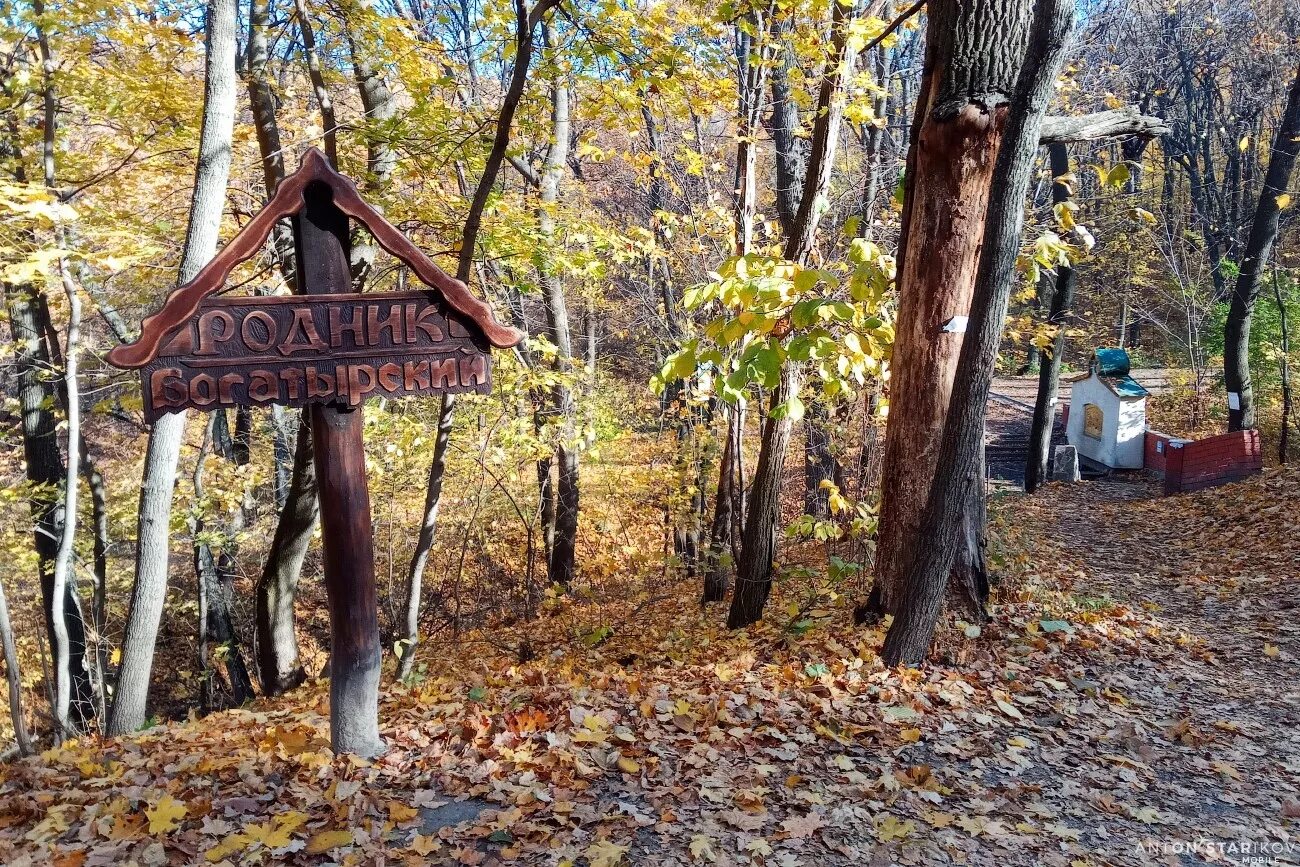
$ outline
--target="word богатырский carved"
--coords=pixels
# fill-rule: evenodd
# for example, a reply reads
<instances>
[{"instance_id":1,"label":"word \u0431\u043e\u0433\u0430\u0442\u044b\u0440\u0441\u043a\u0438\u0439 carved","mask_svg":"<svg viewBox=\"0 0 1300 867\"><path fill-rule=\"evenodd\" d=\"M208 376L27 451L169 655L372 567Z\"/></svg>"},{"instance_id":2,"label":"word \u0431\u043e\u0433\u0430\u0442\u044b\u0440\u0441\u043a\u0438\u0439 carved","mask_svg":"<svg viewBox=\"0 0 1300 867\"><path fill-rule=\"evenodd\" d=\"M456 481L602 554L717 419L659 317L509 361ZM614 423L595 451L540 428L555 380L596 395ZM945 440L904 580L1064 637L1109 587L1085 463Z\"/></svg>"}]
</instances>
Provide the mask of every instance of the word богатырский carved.
<instances>
[{"instance_id":1,"label":"word \u0431\u043e\u0433\u0430\u0442\u044b\u0440\u0441\u043a\u0438\u0439 carved","mask_svg":"<svg viewBox=\"0 0 1300 867\"><path fill-rule=\"evenodd\" d=\"M490 358L480 339L430 291L363 295L211 298L198 314L164 345L147 368L147 388L143 391L147 418L184 408L216 408L246 404L279 404L295 406L326 399L355 404L369 395L393 397L436 392L485 391L488 387Z\"/></svg>"}]
</instances>

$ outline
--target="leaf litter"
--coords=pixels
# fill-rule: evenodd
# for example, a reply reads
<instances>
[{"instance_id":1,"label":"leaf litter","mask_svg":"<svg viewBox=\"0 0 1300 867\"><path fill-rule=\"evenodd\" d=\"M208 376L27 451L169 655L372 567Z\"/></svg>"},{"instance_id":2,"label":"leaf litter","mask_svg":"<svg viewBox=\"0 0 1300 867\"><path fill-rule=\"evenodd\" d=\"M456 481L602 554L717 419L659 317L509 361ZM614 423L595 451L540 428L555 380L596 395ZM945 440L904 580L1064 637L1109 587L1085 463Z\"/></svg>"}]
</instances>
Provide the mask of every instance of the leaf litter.
<instances>
[{"instance_id":1,"label":"leaf litter","mask_svg":"<svg viewBox=\"0 0 1300 867\"><path fill-rule=\"evenodd\" d=\"M1178 859L1188 846L1249 840L1296 861L1300 794L1300 693L1293 684L1300 634L1294 611L1300 559L1300 472L1282 469L1228 488L1163 499L1153 483L1123 478L1049 487L1033 497L1005 497L994 504L992 559L999 577L990 621L978 629L947 621L925 670L885 670L876 655L884 633L850 625L851 598L834 600L814 627L787 631L779 618L737 634L723 629L719 610L698 611L695 584L681 581L611 603L565 598L535 621L423 650L430 674L420 683L385 687L380 726L390 750L375 761L333 756L328 745L327 684L313 683L289 696L111 741L85 739L0 768L0 861L8 865L315 864L809 864L1140 864ZM595 617L615 626L594 646L574 627ZM508 650L525 640L546 654L523 664ZM1196 860L1225 860L1227 849L1197 848Z\"/></svg>"}]
</instances>

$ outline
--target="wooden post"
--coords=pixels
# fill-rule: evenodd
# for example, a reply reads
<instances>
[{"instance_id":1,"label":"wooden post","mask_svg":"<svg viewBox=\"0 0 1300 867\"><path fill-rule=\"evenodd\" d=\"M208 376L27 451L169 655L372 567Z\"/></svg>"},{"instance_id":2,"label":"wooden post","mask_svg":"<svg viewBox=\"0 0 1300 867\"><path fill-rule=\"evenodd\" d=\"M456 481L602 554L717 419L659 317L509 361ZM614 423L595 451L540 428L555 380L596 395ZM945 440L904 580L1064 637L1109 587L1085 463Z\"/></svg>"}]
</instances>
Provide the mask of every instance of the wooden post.
<instances>
[{"instance_id":1,"label":"wooden post","mask_svg":"<svg viewBox=\"0 0 1300 867\"><path fill-rule=\"evenodd\" d=\"M334 752L373 756L385 749L378 732L378 691L382 655L379 637L370 504L364 453L362 404L331 403L312 405L310 410L322 529L324 569L331 627L330 697L331 739ZM348 249L348 216L335 205L329 186L314 182L303 191L305 206L294 222L300 294L337 294L351 291Z\"/></svg>"}]
</instances>

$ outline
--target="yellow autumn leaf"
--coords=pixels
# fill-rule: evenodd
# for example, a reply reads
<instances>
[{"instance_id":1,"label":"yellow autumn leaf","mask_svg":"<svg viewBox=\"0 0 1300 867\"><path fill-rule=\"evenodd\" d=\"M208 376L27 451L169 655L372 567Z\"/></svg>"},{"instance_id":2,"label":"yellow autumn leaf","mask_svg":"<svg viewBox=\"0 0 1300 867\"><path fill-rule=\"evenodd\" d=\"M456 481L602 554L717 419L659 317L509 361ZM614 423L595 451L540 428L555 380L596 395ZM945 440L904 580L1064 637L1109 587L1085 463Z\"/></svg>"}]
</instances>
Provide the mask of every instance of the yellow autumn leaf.
<instances>
[{"instance_id":1,"label":"yellow autumn leaf","mask_svg":"<svg viewBox=\"0 0 1300 867\"><path fill-rule=\"evenodd\" d=\"M308 839L304 850L307 854L316 855L322 854L332 849L351 845L354 839L352 831L347 829L339 829L319 832Z\"/></svg>"},{"instance_id":2,"label":"yellow autumn leaf","mask_svg":"<svg viewBox=\"0 0 1300 867\"><path fill-rule=\"evenodd\" d=\"M640 772L640 765L634 760L628 757L622 756L617 761L617 765L624 773L633 774Z\"/></svg>"},{"instance_id":3,"label":"yellow autumn leaf","mask_svg":"<svg viewBox=\"0 0 1300 867\"><path fill-rule=\"evenodd\" d=\"M692 837L689 846L689 850L694 860L712 862L717 860L717 855L712 846L712 840L707 836L702 834L698 834Z\"/></svg>"},{"instance_id":4,"label":"yellow autumn leaf","mask_svg":"<svg viewBox=\"0 0 1300 867\"><path fill-rule=\"evenodd\" d=\"M389 801L387 807L390 819L395 823L400 823L409 821L416 818L419 814L419 810L396 801Z\"/></svg>"},{"instance_id":5,"label":"yellow autumn leaf","mask_svg":"<svg viewBox=\"0 0 1300 867\"><path fill-rule=\"evenodd\" d=\"M175 799L169 794L164 794L155 806L146 809L145 814L149 822L149 834L164 834L176 829L187 814L187 808L184 802Z\"/></svg>"},{"instance_id":6,"label":"yellow autumn leaf","mask_svg":"<svg viewBox=\"0 0 1300 867\"><path fill-rule=\"evenodd\" d=\"M900 821L891 814L887 814L876 823L876 831L879 838L882 842L887 842L905 839L916 830L916 824L911 820Z\"/></svg>"},{"instance_id":7,"label":"yellow autumn leaf","mask_svg":"<svg viewBox=\"0 0 1300 867\"><path fill-rule=\"evenodd\" d=\"M1279 210L1285 210L1290 204L1292 200L1292 195L1285 193L1276 197L1275 201Z\"/></svg>"},{"instance_id":8,"label":"yellow autumn leaf","mask_svg":"<svg viewBox=\"0 0 1300 867\"><path fill-rule=\"evenodd\" d=\"M630 847L616 844L608 840L598 840L589 845L584 853L591 867L616 867L623 859L624 854L628 851Z\"/></svg>"}]
</instances>

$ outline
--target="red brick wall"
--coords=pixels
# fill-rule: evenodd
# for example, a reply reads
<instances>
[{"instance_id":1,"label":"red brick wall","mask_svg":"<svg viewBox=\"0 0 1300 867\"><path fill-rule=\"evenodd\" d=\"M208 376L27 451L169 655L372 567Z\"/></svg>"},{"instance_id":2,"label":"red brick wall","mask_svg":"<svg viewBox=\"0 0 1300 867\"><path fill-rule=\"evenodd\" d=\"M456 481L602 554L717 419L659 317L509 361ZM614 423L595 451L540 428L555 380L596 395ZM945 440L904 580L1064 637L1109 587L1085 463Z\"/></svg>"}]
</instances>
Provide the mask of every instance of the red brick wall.
<instances>
[{"instance_id":1,"label":"red brick wall","mask_svg":"<svg viewBox=\"0 0 1300 867\"><path fill-rule=\"evenodd\" d=\"M1166 434L1147 429L1145 433L1144 454L1144 465L1146 469L1151 470L1163 475L1166 470L1166 459L1169 448L1169 444L1173 438Z\"/></svg>"},{"instance_id":2,"label":"red brick wall","mask_svg":"<svg viewBox=\"0 0 1300 867\"><path fill-rule=\"evenodd\" d=\"M1165 478L1165 494L1198 490L1238 480L1262 470L1261 444L1258 430L1249 430L1229 433L1168 448L1166 455Z\"/></svg>"}]
</instances>

